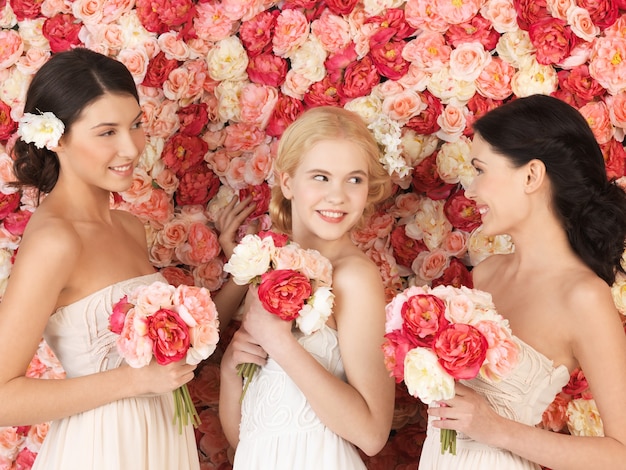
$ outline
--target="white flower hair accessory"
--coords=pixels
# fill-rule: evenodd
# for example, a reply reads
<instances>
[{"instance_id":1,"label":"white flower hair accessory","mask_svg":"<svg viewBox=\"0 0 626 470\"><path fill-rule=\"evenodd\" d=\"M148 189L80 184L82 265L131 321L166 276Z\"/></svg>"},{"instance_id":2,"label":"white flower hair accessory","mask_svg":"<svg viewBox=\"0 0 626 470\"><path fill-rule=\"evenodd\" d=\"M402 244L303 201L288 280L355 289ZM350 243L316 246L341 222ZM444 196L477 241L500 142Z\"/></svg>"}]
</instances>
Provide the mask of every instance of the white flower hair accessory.
<instances>
[{"instance_id":1,"label":"white flower hair accessory","mask_svg":"<svg viewBox=\"0 0 626 470\"><path fill-rule=\"evenodd\" d=\"M65 129L64 123L51 112L38 113L40 114L25 113L19 121L17 133L22 140L27 143L33 143L36 147L40 149L44 147L51 150L58 145L59 141L63 134Z\"/></svg>"}]
</instances>

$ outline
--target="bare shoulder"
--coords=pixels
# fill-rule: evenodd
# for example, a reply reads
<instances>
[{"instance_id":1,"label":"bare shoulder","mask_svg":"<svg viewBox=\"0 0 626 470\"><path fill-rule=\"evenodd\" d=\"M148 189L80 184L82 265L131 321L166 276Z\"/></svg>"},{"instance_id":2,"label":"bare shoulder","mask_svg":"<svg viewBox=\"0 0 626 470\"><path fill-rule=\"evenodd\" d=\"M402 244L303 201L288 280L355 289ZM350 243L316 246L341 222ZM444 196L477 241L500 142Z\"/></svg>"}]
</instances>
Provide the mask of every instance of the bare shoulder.
<instances>
[{"instance_id":1,"label":"bare shoulder","mask_svg":"<svg viewBox=\"0 0 626 470\"><path fill-rule=\"evenodd\" d=\"M82 241L73 224L68 220L52 213L37 210L32 216L29 221L22 237L18 256L23 257L28 257L31 251L35 257L39 257L43 253L45 253L45 260L64 259L67 265L73 259L77 259L82 248Z\"/></svg>"},{"instance_id":2,"label":"bare shoulder","mask_svg":"<svg viewBox=\"0 0 626 470\"><path fill-rule=\"evenodd\" d=\"M367 289L380 287L382 291L382 282L379 270L375 263L364 254L360 252L358 253L349 253L334 262L333 269L333 286L342 289L344 288L352 291L361 292Z\"/></svg>"}]
</instances>

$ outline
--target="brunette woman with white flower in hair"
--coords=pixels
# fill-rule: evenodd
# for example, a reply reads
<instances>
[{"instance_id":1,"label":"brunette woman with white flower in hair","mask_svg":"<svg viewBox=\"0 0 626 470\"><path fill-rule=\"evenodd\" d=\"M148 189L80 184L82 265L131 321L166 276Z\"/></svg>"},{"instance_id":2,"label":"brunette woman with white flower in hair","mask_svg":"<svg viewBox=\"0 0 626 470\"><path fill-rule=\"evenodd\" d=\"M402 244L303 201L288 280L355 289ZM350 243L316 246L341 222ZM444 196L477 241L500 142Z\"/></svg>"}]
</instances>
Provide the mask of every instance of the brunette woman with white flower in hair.
<instances>
[{"instance_id":1,"label":"brunette woman with white flower in hair","mask_svg":"<svg viewBox=\"0 0 626 470\"><path fill-rule=\"evenodd\" d=\"M514 242L514 251L509 254L492 256L479 263L473 271L474 288L489 292L499 313L508 320L512 331L519 341L518 365L502 381L493 383L480 377L457 384L455 397L429 409L429 427L419 466L423 470L457 469L461 470L486 469L511 470L538 469L542 466L556 470L622 469L626 464L626 336L609 289L618 272L624 272L621 262L626 234L626 194L616 183L608 181L602 153L587 122L578 111L559 99L540 94L517 99L486 114L474 124L475 135L470 155L477 175L465 192L481 211L484 235L509 234ZM584 371L604 425L604 437L588 437L560 434L535 427L541 420L542 414L578 366ZM458 430L456 455L440 453L440 429Z\"/></svg>"},{"instance_id":2,"label":"brunette woman with white flower in hair","mask_svg":"<svg viewBox=\"0 0 626 470\"><path fill-rule=\"evenodd\" d=\"M370 455L378 453L388 440L394 405L394 384L385 368L381 347L384 333L385 311L384 291L378 268L351 240L350 232L361 220L363 213L388 196L390 180L381 163L377 144L364 122L355 114L342 108L318 107L307 111L291 124L281 137L274 166L276 186L272 188L270 211L274 230L286 234L302 248L316 250L332 263L332 287L334 307L327 321L311 334L307 334L265 309L259 298L260 289L252 287L246 297L242 327L235 334L222 360L219 410L224 432L235 450L234 469L249 470L261 469L336 470L366 469L355 447ZM246 362L262 366L252 377L240 404L244 384L237 368Z\"/></svg>"},{"instance_id":3,"label":"brunette woman with white flower in hair","mask_svg":"<svg viewBox=\"0 0 626 470\"><path fill-rule=\"evenodd\" d=\"M149 262L144 226L130 213L110 209L111 193L128 190L145 143L139 99L132 76L122 63L100 54L81 48L54 55L35 75L30 85L14 151L17 186L33 187L39 192L41 201L26 227L0 308L0 427L53 421L32 469L89 470L133 469L142 470L199 469L199 463L192 424L180 429L173 424L174 406L172 392L193 378L194 367L183 360L163 366L154 361L142 368L131 368L120 359L108 320L113 304L138 286L165 280ZM66 379L46 380L28 378L24 375L43 334L67 373Z\"/></svg>"}]
</instances>

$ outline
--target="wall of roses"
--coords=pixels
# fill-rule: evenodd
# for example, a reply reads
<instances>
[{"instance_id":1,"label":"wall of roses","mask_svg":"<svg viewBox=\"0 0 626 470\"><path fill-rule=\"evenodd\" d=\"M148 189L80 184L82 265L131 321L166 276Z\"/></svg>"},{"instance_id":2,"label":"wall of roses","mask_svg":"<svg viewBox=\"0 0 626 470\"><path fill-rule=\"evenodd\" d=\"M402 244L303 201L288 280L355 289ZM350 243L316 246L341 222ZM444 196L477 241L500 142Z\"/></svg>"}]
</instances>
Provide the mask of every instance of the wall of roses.
<instances>
[{"instance_id":1,"label":"wall of roses","mask_svg":"<svg viewBox=\"0 0 626 470\"><path fill-rule=\"evenodd\" d=\"M372 129L395 184L395 192L353 237L356 243L380 266L389 299L409 284L471 285L471 267L488 255L513 249L506 236L489 238L480 235L480 216L462 190L473 175L468 156L472 122L481 114L511 99L536 93L555 95L578 108L588 121L605 155L608 177L623 181L626 168L626 0L0 0L0 294L6 284L23 229L35 206L32 191L17 192L6 183L12 180L10 153L31 75L55 52L82 45L123 61L132 73L140 91L148 144L129 191L116 195L111 204L133 212L145 222L152 261L172 283L197 284L216 292L225 281L224 263L213 224L216 214L234 197L252 193L259 208L253 215L265 229L270 226L266 212L276 143L286 126L307 108L320 105L342 106L360 114ZM234 325L222 331L222 346L199 370L190 388L203 422L196 435L203 469L229 469L232 455L217 418L220 356ZM393 431L383 452L366 460L369 469L416 469L425 428L424 409L398 384ZM601 432L601 423L582 373L578 372L546 413L542 425L558 432L592 434ZM0 429L0 469L29 469L48 430L45 424ZM63 369L43 341L29 368L29 376L51 379L63 377ZM620 277L612 289L619 311L626 312L626 281Z\"/></svg>"}]
</instances>

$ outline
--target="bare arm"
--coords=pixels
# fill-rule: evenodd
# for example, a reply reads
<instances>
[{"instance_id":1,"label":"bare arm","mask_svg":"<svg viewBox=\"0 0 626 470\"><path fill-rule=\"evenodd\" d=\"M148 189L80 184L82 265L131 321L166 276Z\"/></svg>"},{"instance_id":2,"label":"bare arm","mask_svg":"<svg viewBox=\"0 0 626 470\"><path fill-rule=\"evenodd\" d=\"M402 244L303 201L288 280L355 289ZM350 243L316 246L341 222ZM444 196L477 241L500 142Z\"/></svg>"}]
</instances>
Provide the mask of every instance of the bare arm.
<instances>
[{"instance_id":1,"label":"bare arm","mask_svg":"<svg viewBox=\"0 0 626 470\"><path fill-rule=\"evenodd\" d=\"M384 331L384 297L383 288L377 268L369 261L353 258L350 263L334 270L333 289L336 297L334 311L337 324L339 344L348 382L344 382L328 371L298 343L291 333L289 324L264 311L256 295L246 314L244 324L250 333L276 362L280 365L302 391L320 420L334 432L356 445L369 455L373 455L380 451L387 441L391 425L394 402L394 384L385 368L381 347Z\"/></svg>"}]
</instances>

